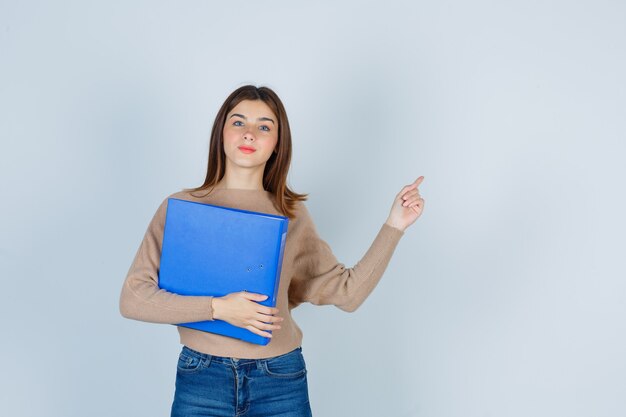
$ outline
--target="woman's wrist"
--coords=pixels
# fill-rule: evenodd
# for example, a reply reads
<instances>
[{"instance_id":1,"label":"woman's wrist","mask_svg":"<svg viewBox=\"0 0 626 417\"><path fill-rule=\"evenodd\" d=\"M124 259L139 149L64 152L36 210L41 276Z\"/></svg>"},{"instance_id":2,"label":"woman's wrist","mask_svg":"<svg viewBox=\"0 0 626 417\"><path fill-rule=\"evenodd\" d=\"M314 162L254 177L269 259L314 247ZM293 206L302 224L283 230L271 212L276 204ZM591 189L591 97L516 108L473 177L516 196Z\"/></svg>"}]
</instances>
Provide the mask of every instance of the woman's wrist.
<instances>
[{"instance_id":1,"label":"woman's wrist","mask_svg":"<svg viewBox=\"0 0 626 417\"><path fill-rule=\"evenodd\" d=\"M404 232L405 228L391 221L389 220L391 219L387 219L387 221L385 223L390 226L400 230L400 231Z\"/></svg>"},{"instance_id":2,"label":"woman's wrist","mask_svg":"<svg viewBox=\"0 0 626 417\"><path fill-rule=\"evenodd\" d=\"M214 295L211 300L212 317L215 321L215 319L219 319L219 302L221 301L220 297L215 297Z\"/></svg>"}]
</instances>

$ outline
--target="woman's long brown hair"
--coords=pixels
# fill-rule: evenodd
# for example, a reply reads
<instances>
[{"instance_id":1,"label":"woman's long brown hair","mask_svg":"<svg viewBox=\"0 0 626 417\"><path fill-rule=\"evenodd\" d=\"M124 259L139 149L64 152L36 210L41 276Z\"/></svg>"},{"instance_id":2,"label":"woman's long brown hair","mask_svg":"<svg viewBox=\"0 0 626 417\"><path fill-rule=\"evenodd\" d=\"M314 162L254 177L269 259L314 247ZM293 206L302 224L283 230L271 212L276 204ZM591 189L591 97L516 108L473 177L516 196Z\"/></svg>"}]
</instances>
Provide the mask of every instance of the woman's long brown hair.
<instances>
[{"instance_id":1,"label":"woman's long brown hair","mask_svg":"<svg viewBox=\"0 0 626 417\"><path fill-rule=\"evenodd\" d=\"M275 150L266 163L263 175L263 188L275 196L275 204L277 209L289 218L293 218L295 214L295 206L297 201L303 201L307 199L308 194L298 194L288 188L287 183L287 176L291 161L292 147L291 134L287 115L281 100L273 90L265 86L259 87L252 85L245 85L232 92L223 103L215 118L211 133L207 171L206 178L201 186L184 190L192 193L209 189L205 196L209 194L217 183L225 176L226 158L223 145L223 130L227 115L237 104L244 100L260 100L270 107L278 119L278 140Z\"/></svg>"}]
</instances>

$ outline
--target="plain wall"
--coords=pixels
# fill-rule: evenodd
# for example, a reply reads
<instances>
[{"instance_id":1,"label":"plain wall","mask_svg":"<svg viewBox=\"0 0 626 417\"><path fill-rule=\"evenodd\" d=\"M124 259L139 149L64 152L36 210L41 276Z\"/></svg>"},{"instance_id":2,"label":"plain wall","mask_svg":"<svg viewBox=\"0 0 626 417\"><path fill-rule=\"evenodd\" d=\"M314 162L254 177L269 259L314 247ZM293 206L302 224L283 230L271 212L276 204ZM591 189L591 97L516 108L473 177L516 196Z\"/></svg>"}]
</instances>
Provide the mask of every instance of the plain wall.
<instances>
[{"instance_id":1,"label":"plain wall","mask_svg":"<svg viewBox=\"0 0 626 417\"><path fill-rule=\"evenodd\" d=\"M288 2L136 1L0 1L0 275L2 280L0 366L1 416L169 416L180 344L175 326L125 320L117 310L122 283L151 217L164 196L204 180L210 128L218 108L230 92L244 84L268 85L281 96L290 118L294 147L289 183L296 191L311 193L307 203L319 231L341 261L351 267L365 253L401 188L423 174L421 192L426 201L423 215L405 233L378 287L357 311L348 314L332 306L303 305L292 312L301 328L313 411L315 416L539 417L626 416L626 299L624 198L626 31L623 1Z\"/></svg>"}]
</instances>

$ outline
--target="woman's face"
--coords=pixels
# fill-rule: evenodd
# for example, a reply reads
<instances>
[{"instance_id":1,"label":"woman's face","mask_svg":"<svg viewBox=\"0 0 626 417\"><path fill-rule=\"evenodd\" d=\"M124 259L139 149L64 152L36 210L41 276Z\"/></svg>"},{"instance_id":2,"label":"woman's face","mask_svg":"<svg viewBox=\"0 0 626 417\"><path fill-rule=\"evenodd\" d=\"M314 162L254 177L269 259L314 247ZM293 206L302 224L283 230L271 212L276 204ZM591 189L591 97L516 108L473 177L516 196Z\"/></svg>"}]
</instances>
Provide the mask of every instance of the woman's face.
<instances>
[{"instance_id":1,"label":"woman's face","mask_svg":"<svg viewBox=\"0 0 626 417\"><path fill-rule=\"evenodd\" d=\"M269 107L262 100L243 100L228 113L223 129L224 150L228 160L238 166L247 167L263 166L272 154L278 141L278 119ZM246 151L246 147L255 150L252 152Z\"/></svg>"}]
</instances>

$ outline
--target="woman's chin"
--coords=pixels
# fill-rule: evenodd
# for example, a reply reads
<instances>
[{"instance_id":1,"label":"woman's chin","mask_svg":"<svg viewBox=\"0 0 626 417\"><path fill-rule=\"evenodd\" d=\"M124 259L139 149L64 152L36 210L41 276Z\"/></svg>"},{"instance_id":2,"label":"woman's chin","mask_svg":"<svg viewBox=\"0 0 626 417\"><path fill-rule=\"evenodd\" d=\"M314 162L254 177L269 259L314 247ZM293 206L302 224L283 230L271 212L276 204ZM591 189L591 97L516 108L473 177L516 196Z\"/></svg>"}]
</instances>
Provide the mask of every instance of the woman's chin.
<instances>
[{"instance_id":1,"label":"woman's chin","mask_svg":"<svg viewBox=\"0 0 626 417\"><path fill-rule=\"evenodd\" d=\"M260 163L257 161L243 160L239 159L234 162L235 167L240 168L250 169L251 168L263 167L265 163L264 162Z\"/></svg>"}]
</instances>

